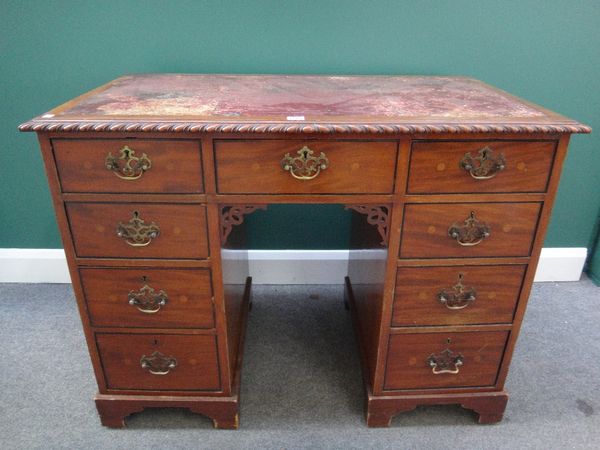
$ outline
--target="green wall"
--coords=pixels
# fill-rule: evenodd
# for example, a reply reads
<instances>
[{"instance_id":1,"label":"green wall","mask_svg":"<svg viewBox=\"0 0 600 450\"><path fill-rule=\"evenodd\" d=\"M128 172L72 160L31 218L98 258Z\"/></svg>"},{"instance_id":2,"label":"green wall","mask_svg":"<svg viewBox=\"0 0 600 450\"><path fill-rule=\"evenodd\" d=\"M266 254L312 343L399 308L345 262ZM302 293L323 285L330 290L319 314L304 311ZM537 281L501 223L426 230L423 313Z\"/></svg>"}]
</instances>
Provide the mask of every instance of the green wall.
<instances>
[{"instance_id":1,"label":"green wall","mask_svg":"<svg viewBox=\"0 0 600 450\"><path fill-rule=\"evenodd\" d=\"M273 73L405 74L464 75L475 77L584 122L600 131L600 4L597 0L443 1L360 1L356 0L252 1L126 1L11 1L3 0L0 6L0 73L2 82L0 108L0 179L2 183L0 222L0 247L61 247L35 135L17 133L16 125L69 99L125 73L148 72ZM600 206L599 159L600 132L590 135L574 136L546 243L547 246L592 246L594 223ZM321 235L313 231L347 217L333 209L323 208L309 239L291 240L266 224L271 220L294 225L295 219L286 220L286 215L301 216L303 211L282 207L251 222L270 240L254 240L256 246L322 248L343 247L347 237Z\"/></svg>"}]
</instances>

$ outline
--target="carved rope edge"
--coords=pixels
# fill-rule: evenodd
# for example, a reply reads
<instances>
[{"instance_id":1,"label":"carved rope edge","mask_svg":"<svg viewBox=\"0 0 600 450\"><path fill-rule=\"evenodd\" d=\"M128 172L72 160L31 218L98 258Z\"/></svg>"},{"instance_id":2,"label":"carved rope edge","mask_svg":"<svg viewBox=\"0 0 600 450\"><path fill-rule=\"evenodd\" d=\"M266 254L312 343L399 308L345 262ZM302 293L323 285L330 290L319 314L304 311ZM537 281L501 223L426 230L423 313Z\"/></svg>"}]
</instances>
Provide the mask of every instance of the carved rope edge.
<instances>
[{"instance_id":1,"label":"carved rope edge","mask_svg":"<svg viewBox=\"0 0 600 450\"><path fill-rule=\"evenodd\" d=\"M146 122L116 121L54 121L32 120L19 125L19 131L54 132L105 131L110 132L209 132L232 133L360 133L378 134L451 133L591 133L591 127L576 123L536 124L524 123L497 124L493 123L454 124L433 123L429 124L341 124L327 124L249 123L208 123L186 122Z\"/></svg>"}]
</instances>

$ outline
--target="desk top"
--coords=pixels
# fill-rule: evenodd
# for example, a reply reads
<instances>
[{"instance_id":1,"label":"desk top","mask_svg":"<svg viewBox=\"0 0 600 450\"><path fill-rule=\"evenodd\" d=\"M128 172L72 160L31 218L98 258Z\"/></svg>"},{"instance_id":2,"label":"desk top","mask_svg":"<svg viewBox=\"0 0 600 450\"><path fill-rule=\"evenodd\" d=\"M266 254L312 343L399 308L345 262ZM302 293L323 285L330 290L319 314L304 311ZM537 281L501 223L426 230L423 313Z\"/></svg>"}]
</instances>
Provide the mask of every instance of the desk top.
<instances>
[{"instance_id":1,"label":"desk top","mask_svg":"<svg viewBox=\"0 0 600 450\"><path fill-rule=\"evenodd\" d=\"M350 133L471 133L479 132L516 133L589 133L589 127L508 94L474 79L458 77L401 76L208 75L186 74L141 74L121 77L21 125L20 131L118 131L193 132Z\"/></svg>"}]
</instances>

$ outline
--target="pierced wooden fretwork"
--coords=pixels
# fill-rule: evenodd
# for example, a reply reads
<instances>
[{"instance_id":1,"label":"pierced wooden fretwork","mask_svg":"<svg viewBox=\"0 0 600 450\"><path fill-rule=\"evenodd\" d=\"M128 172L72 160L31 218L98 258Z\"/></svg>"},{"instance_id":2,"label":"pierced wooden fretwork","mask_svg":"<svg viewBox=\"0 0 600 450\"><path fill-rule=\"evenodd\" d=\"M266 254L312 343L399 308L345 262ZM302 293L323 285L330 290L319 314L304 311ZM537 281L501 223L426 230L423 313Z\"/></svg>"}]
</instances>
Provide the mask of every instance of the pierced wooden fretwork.
<instances>
[{"instance_id":1,"label":"pierced wooden fretwork","mask_svg":"<svg viewBox=\"0 0 600 450\"><path fill-rule=\"evenodd\" d=\"M377 226L377 230L382 238L381 245L387 247L389 240L389 207L381 205L346 205L344 209L351 209L359 213L367 215L367 222L371 225Z\"/></svg>"},{"instance_id":2,"label":"pierced wooden fretwork","mask_svg":"<svg viewBox=\"0 0 600 450\"><path fill-rule=\"evenodd\" d=\"M233 228L233 226L242 224L244 220L244 216L253 212L259 209L266 210L267 205L230 205L221 207L221 241L222 245L225 245L230 234Z\"/></svg>"}]
</instances>

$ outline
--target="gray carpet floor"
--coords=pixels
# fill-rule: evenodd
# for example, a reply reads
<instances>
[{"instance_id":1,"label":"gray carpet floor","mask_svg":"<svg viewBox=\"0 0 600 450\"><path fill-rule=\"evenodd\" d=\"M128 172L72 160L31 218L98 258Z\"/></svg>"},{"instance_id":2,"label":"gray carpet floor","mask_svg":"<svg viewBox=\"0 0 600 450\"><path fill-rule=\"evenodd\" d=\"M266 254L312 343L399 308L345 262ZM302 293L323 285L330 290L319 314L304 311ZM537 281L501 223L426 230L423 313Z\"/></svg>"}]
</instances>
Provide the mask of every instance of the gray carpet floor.
<instances>
[{"instance_id":1,"label":"gray carpet floor","mask_svg":"<svg viewBox=\"0 0 600 450\"><path fill-rule=\"evenodd\" d=\"M254 306L249 321L242 381L241 425L238 431L213 430L209 420L184 410L148 410L130 417L127 429L113 430L101 427L92 400L96 387L70 285L0 284L0 447L4 449L101 448L159 449L180 448L237 449L355 448L366 449L400 448L537 449L600 448L600 289L586 279L576 283L548 283L535 285L507 384L511 396L503 423L484 426L475 423L473 414L456 406L425 407L395 417L390 429L368 429L365 424L359 363L349 315L342 306L342 286L254 286Z\"/></svg>"}]
</instances>

